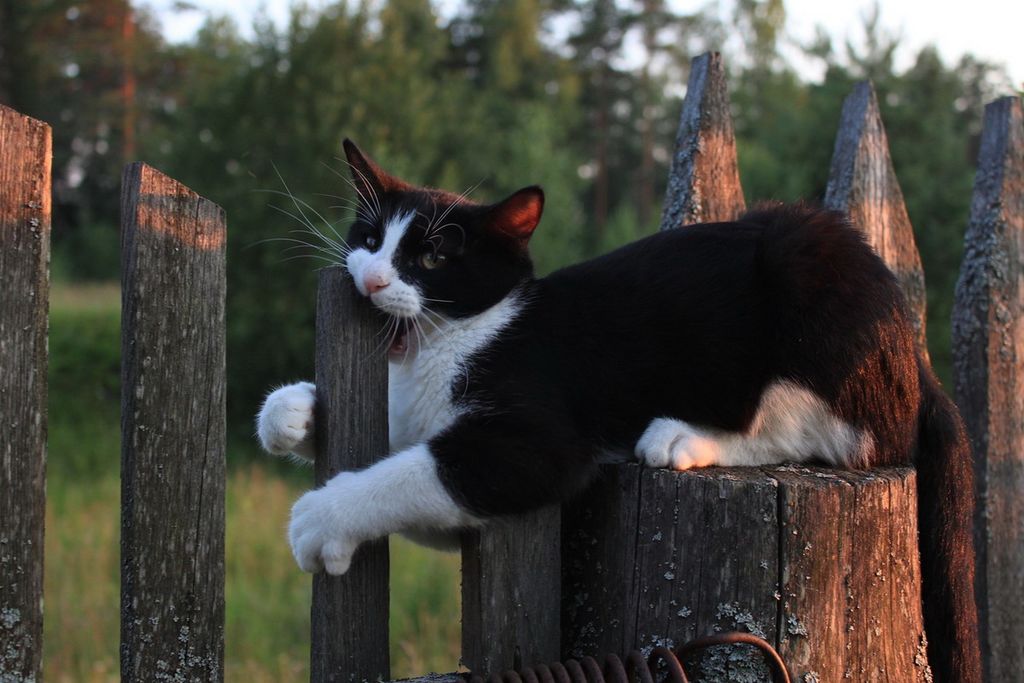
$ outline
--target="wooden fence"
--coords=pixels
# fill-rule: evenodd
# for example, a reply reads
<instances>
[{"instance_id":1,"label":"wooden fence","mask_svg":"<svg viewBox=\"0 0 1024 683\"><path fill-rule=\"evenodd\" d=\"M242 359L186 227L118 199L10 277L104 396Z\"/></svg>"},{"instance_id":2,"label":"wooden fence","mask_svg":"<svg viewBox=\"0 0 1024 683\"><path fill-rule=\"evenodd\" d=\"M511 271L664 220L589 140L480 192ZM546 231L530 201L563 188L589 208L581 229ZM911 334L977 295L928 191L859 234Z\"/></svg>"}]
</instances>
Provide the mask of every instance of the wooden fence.
<instances>
[{"instance_id":1,"label":"wooden fence","mask_svg":"<svg viewBox=\"0 0 1024 683\"><path fill-rule=\"evenodd\" d=\"M608 469L581 502L495 523L463 538L463 663L474 671L498 671L568 657L674 644L721 629L751 630L777 647L797 680L925 680L913 470L887 469L863 474L797 467L705 470L685 473L620 466ZM225 217L220 208L142 163L125 169L122 199L122 678L126 680L223 680L224 558L224 369ZM954 319L955 390L974 442L979 486L977 525L982 642L988 681L1011 681L1024 667L1024 231L1024 129L1021 100L1006 97L988 106ZM0 566L0 680L41 681L42 597L51 137L47 126L0 106ZM318 443L325 444L315 470L318 483L344 469L364 466L387 451L385 359L374 357L374 315L336 266L321 272L317 310ZM843 107L825 203L850 213L897 274L915 311L922 345L925 329L923 274L871 84L858 84ZM719 55L705 55L694 61L672 164L662 229L734 217L744 208L724 72ZM314 681L388 680L388 546L382 541L361 549L345 577L313 577L311 677ZM748 680L763 673L757 658L743 652L713 650L691 666L709 680Z\"/></svg>"}]
</instances>

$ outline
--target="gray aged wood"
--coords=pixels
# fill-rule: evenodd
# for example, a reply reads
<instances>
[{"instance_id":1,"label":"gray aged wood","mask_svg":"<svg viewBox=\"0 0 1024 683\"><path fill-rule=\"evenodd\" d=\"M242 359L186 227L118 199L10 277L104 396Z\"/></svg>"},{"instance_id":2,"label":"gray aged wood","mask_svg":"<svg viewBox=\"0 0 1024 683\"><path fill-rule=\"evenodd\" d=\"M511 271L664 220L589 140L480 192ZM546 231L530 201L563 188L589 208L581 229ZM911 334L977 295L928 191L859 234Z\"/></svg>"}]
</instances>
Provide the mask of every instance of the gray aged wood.
<instances>
[{"instance_id":1,"label":"gray aged wood","mask_svg":"<svg viewBox=\"0 0 1024 683\"><path fill-rule=\"evenodd\" d=\"M953 318L953 343L956 396L972 442L979 499L976 515L977 576L983 658L987 680L1011 680L1024 669L1024 115L1020 98L1006 97L987 106L962 267L956 290Z\"/></svg>"},{"instance_id":2,"label":"gray aged wood","mask_svg":"<svg viewBox=\"0 0 1024 683\"><path fill-rule=\"evenodd\" d=\"M125 167L122 189L122 497L121 676L124 681L179 680L223 681L224 594L225 394L225 216L221 208L143 163Z\"/></svg>"},{"instance_id":3,"label":"gray aged wood","mask_svg":"<svg viewBox=\"0 0 1024 683\"><path fill-rule=\"evenodd\" d=\"M497 520L480 531L469 531L464 534L462 548L462 663L476 673L495 673L559 660L561 580L561 511L557 505L523 515Z\"/></svg>"},{"instance_id":4,"label":"gray aged wood","mask_svg":"<svg viewBox=\"0 0 1024 683\"><path fill-rule=\"evenodd\" d=\"M609 468L593 491L565 511L564 528L563 656L578 657L641 648L647 653L657 644L679 645L695 637L725 630L747 631L762 636L778 648L796 680L873 680L924 681L926 663L920 600L920 577L916 534L915 475L910 469L886 469L865 474L818 468L718 468L680 473L628 465ZM717 681L767 680L767 670L760 656L746 648L713 648L686 666L696 680Z\"/></svg>"},{"instance_id":5,"label":"gray aged wood","mask_svg":"<svg viewBox=\"0 0 1024 683\"><path fill-rule=\"evenodd\" d=\"M40 681L42 646L42 615L47 415L47 351L51 201L51 130L47 125L0 105L0 369L0 523L0 667L0 681Z\"/></svg>"},{"instance_id":6,"label":"gray aged wood","mask_svg":"<svg viewBox=\"0 0 1024 683\"><path fill-rule=\"evenodd\" d=\"M739 177L734 131L730 111L724 64L720 53L706 53L693 60L675 144L675 150L669 176L661 224L662 230L703 222L735 220L746 209Z\"/></svg>"},{"instance_id":7,"label":"gray aged wood","mask_svg":"<svg viewBox=\"0 0 1024 683\"><path fill-rule=\"evenodd\" d=\"M926 295L923 269L900 187L892 164L886 135L873 85L865 80L857 84L844 103L834 149L825 200L825 206L847 213L854 224L864 232L869 243L896 275L908 300L920 348L926 352L925 335Z\"/></svg>"},{"instance_id":8,"label":"gray aged wood","mask_svg":"<svg viewBox=\"0 0 1024 683\"><path fill-rule=\"evenodd\" d=\"M314 471L318 487L340 471L364 468L388 454L387 395L387 361L376 334L382 325L379 315L365 299L359 295L344 268L331 266L320 272L317 301L316 346L316 376L317 394L316 421L317 456ZM318 683L329 681L373 681L390 679L388 635L389 599L389 559L387 539L379 539L358 549L348 573L336 578L321 572L313 577L311 664L311 680Z\"/></svg>"}]
</instances>

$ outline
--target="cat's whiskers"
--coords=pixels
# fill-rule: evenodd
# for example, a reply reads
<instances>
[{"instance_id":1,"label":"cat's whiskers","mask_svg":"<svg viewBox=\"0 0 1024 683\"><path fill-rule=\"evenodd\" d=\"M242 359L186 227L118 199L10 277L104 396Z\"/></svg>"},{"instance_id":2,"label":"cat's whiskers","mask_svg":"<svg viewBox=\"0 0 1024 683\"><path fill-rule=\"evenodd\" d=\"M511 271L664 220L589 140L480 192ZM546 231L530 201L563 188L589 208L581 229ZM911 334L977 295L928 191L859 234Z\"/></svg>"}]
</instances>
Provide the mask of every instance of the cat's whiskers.
<instances>
[{"instance_id":1,"label":"cat's whiskers","mask_svg":"<svg viewBox=\"0 0 1024 683\"><path fill-rule=\"evenodd\" d=\"M363 187L370 196L369 200L353 180L346 180L368 207L372 209L378 218L382 215L382 209L380 200L373 185L362 171L356 167L347 160L338 159L346 164L353 173L358 174L363 183ZM335 171L336 175L345 179L343 175Z\"/></svg>"},{"instance_id":2,"label":"cat's whiskers","mask_svg":"<svg viewBox=\"0 0 1024 683\"><path fill-rule=\"evenodd\" d=\"M320 245L300 239L288 237L275 237L258 241L253 244L260 244L270 242L285 242L290 243L294 246L287 247L285 251L303 247L307 247L323 253L343 259L347 257L351 250L336 244ZM302 233L307 231L291 231Z\"/></svg>"},{"instance_id":3,"label":"cat's whiskers","mask_svg":"<svg viewBox=\"0 0 1024 683\"><path fill-rule=\"evenodd\" d=\"M278 171L278 176L285 188L285 192L274 190L264 190L271 194L278 194L289 198L295 207L298 215L280 207L271 205L273 209L297 221L303 228L302 232L306 232L318 238L334 254L339 257L339 262L343 262L352 249L328 220L307 202L297 197L292 193ZM333 234L336 239L332 238L316 227L304 210L303 207L316 216ZM308 244L316 249L316 245Z\"/></svg>"},{"instance_id":4,"label":"cat's whiskers","mask_svg":"<svg viewBox=\"0 0 1024 683\"><path fill-rule=\"evenodd\" d=\"M436 223L441 223L455 207L467 199L469 194L477 189L483 181L482 179L459 194L457 199L449 204L449 205L436 220ZM451 223L438 227L433 227L435 222L433 219L426 229L425 235L430 236L433 232L437 232ZM465 234L463 230L463 242L465 239Z\"/></svg>"},{"instance_id":5,"label":"cat's whiskers","mask_svg":"<svg viewBox=\"0 0 1024 683\"><path fill-rule=\"evenodd\" d=\"M354 172L358 173L362 178L366 188L373 196L374 201L371 203L364 193L360 189L355 182L324 162L323 166L334 174L350 186L361 200L361 204L367 209L375 220L381 218L381 209L380 204L375 192L370 184L366 182L365 176L355 168L347 160L336 158L337 160L345 163ZM368 221L372 223L376 221Z\"/></svg>"},{"instance_id":6,"label":"cat's whiskers","mask_svg":"<svg viewBox=\"0 0 1024 683\"><path fill-rule=\"evenodd\" d=\"M390 346L400 325L399 319L393 315L385 313L387 317L384 325L378 331L375 336L379 336L386 328L387 330L382 339L367 356L359 362L364 362L380 353L381 349L386 345Z\"/></svg>"}]
</instances>

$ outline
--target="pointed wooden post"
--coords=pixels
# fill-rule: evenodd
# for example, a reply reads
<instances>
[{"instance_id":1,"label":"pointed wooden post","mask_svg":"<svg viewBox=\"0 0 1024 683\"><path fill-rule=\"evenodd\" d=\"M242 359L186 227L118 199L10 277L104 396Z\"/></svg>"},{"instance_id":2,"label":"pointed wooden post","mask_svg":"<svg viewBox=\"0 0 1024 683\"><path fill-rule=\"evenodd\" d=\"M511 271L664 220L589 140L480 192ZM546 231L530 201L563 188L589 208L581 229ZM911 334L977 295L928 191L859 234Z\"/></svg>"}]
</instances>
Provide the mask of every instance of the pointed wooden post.
<instances>
[{"instance_id":1,"label":"pointed wooden post","mask_svg":"<svg viewBox=\"0 0 1024 683\"><path fill-rule=\"evenodd\" d=\"M318 446L315 467L316 484L320 486L340 471L365 468L388 454L387 391L387 362L376 335L381 321L368 301L359 295L344 267L329 267L319 273L316 331L316 438ZM356 553L349 571L344 576L331 576L323 572L314 575L311 615L311 681L353 683L390 679L388 636L389 612L389 556L387 538L364 544Z\"/></svg>"},{"instance_id":2,"label":"pointed wooden post","mask_svg":"<svg viewBox=\"0 0 1024 683\"><path fill-rule=\"evenodd\" d=\"M0 369L0 577L0 681L41 681L43 618L43 557L47 415L47 350L51 200L51 130L47 125L0 105Z\"/></svg>"},{"instance_id":3,"label":"pointed wooden post","mask_svg":"<svg viewBox=\"0 0 1024 683\"><path fill-rule=\"evenodd\" d=\"M705 53L693 61L675 144L675 151L669 176L661 225L662 230L698 223L734 220L746 209L738 172L735 136L730 111L725 69L720 53Z\"/></svg>"},{"instance_id":4,"label":"pointed wooden post","mask_svg":"<svg viewBox=\"0 0 1024 683\"><path fill-rule=\"evenodd\" d=\"M122 188L122 394L121 677L122 681L185 680L216 683L223 680L224 634L225 432L226 428L225 371L226 224L223 209L145 164L137 163L125 167Z\"/></svg>"},{"instance_id":5,"label":"pointed wooden post","mask_svg":"<svg viewBox=\"0 0 1024 683\"><path fill-rule=\"evenodd\" d=\"M965 238L965 255L956 289L952 331L956 394L974 449L979 503L976 512L977 577L983 659L987 681L1015 680L1024 669L1024 111L1020 97L1006 97L987 105L969 222Z\"/></svg>"},{"instance_id":6,"label":"pointed wooden post","mask_svg":"<svg viewBox=\"0 0 1024 683\"><path fill-rule=\"evenodd\" d=\"M874 88L868 80L857 84L844 103L833 155L825 199L825 206L847 213L855 225L865 233L870 244L896 275L908 300L920 348L926 352L925 337L926 294L923 269L900 187L894 170Z\"/></svg>"}]
</instances>

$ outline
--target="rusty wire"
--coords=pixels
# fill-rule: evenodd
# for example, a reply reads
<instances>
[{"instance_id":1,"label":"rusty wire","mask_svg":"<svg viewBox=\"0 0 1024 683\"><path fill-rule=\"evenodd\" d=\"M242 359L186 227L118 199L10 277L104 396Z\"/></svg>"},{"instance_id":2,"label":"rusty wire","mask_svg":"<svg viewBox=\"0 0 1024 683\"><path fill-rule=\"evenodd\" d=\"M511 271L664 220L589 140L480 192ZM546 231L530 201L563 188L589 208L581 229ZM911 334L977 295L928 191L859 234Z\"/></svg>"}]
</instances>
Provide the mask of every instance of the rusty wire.
<instances>
[{"instance_id":1,"label":"rusty wire","mask_svg":"<svg viewBox=\"0 0 1024 683\"><path fill-rule=\"evenodd\" d=\"M469 683L690 683L680 659L694 652L708 647L741 644L751 645L758 649L763 656L771 673L773 683L792 683L788 671L782 659L774 647L763 639L748 633L729 632L701 637L690 641L672 650L663 646L656 647L646 659L639 650L634 650L627 655L625 663L615 654L606 655L603 669L594 657L586 656L579 661L570 659L564 663L542 664L518 671L507 671L501 674L492 674L486 678L479 674L469 674ZM657 678L659 670L665 672L663 678Z\"/></svg>"}]
</instances>

